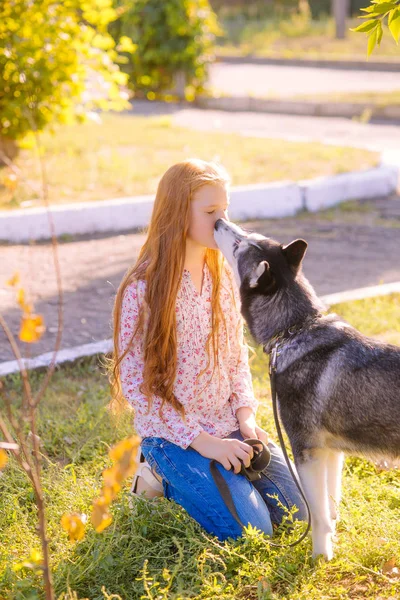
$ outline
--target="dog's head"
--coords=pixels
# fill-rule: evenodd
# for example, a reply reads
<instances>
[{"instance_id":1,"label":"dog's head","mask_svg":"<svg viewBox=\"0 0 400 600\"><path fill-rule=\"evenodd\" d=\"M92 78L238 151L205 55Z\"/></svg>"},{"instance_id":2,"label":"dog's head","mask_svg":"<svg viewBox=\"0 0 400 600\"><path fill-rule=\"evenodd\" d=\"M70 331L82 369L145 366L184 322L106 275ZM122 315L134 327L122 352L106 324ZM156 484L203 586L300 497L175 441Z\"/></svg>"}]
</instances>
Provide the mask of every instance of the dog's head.
<instances>
[{"instance_id":1,"label":"dog's head","mask_svg":"<svg viewBox=\"0 0 400 600\"><path fill-rule=\"evenodd\" d=\"M214 238L219 248L232 268L239 288L245 293L254 293L266 296L274 294L277 290L288 286L296 277L300 269L302 260L307 248L307 243L301 239L297 239L287 245L282 245L278 242L254 232L248 232L242 229L238 225L221 218L216 221L214 228Z\"/></svg>"}]
</instances>

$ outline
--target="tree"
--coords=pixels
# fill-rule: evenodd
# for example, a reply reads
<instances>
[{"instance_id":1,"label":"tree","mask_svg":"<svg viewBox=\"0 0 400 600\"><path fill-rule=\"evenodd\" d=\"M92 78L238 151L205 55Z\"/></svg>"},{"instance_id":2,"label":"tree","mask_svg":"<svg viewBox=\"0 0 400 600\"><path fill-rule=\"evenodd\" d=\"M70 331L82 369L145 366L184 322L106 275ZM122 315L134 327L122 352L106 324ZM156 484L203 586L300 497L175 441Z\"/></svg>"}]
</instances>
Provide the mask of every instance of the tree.
<instances>
[{"instance_id":1,"label":"tree","mask_svg":"<svg viewBox=\"0 0 400 600\"><path fill-rule=\"evenodd\" d=\"M1 0L0 9L0 97L0 148L9 158L13 158L14 142L34 130L39 131L55 122L66 123L85 119L89 111L97 108L104 109L121 110L129 105L121 86L126 85L127 78L116 63L121 59L117 51L132 51L132 46L126 38L116 42L107 31L108 24L119 16L112 6L112 0L63 0Z\"/></svg>"},{"instance_id":2,"label":"tree","mask_svg":"<svg viewBox=\"0 0 400 600\"><path fill-rule=\"evenodd\" d=\"M344 39L346 34L346 19L349 13L349 7L350 5L349 0L331 0L332 14L335 20L336 28L336 39Z\"/></svg>"},{"instance_id":3,"label":"tree","mask_svg":"<svg viewBox=\"0 0 400 600\"><path fill-rule=\"evenodd\" d=\"M130 55L123 69L129 74L129 86L137 96L146 96L150 99L161 98L166 94L173 94L191 100L202 89L207 77L208 64L214 59L214 44L216 35L223 33L218 26L216 14L212 11L208 0L170 0L163 2L159 0L114 0L121 14L119 19L110 24L110 32L117 38L124 36L131 39L136 51Z\"/></svg>"},{"instance_id":4,"label":"tree","mask_svg":"<svg viewBox=\"0 0 400 600\"><path fill-rule=\"evenodd\" d=\"M382 24L387 18L387 25L397 45L398 45L400 37L400 0L389 1L385 0L371 0L370 6L360 9L367 14L357 17L363 19L367 19L360 26L351 29L351 31L367 33L368 41L367 54L368 58L377 44L379 47L383 34L383 29Z\"/></svg>"}]
</instances>

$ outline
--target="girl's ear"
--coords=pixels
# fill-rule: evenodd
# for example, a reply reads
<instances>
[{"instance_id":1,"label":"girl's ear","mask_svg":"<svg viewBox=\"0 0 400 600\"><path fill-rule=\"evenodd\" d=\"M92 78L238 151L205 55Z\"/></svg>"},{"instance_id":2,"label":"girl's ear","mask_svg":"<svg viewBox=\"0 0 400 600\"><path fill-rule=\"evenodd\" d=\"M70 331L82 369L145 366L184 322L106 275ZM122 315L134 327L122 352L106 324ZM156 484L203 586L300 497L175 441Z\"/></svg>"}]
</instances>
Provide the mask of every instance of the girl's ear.
<instances>
[{"instance_id":1,"label":"girl's ear","mask_svg":"<svg viewBox=\"0 0 400 600\"><path fill-rule=\"evenodd\" d=\"M265 274L263 273L268 273L270 269L270 266L268 262L264 260L264 261L260 262L254 270L249 280L249 287L254 288L258 286L259 284L260 278Z\"/></svg>"}]
</instances>

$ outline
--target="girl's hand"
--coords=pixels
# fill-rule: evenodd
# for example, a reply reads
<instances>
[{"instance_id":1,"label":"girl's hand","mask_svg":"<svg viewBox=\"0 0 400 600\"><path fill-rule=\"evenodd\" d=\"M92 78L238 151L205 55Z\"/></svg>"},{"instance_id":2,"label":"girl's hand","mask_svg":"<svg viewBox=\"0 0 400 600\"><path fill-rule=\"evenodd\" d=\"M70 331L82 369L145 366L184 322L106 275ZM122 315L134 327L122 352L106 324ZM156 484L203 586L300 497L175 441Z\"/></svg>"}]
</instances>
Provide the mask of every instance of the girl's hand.
<instances>
[{"instance_id":1,"label":"girl's hand","mask_svg":"<svg viewBox=\"0 0 400 600\"><path fill-rule=\"evenodd\" d=\"M207 458L214 459L221 463L226 470L233 469L236 474L240 473L243 463L245 467L249 467L254 454L253 448L240 440L236 439L221 439L203 432L194 441L191 445L195 449L203 456Z\"/></svg>"},{"instance_id":2,"label":"girl's hand","mask_svg":"<svg viewBox=\"0 0 400 600\"><path fill-rule=\"evenodd\" d=\"M240 413L238 416L240 431L245 439L252 438L259 439L266 444L270 443L269 442L269 437L267 432L266 432L256 424L254 413L251 412L251 414L249 414L244 418L240 418Z\"/></svg>"},{"instance_id":3,"label":"girl's hand","mask_svg":"<svg viewBox=\"0 0 400 600\"><path fill-rule=\"evenodd\" d=\"M240 425L240 430L244 438L245 439L252 438L259 439L267 445L269 442L269 437L267 432L255 424L256 425L250 427L246 424Z\"/></svg>"}]
</instances>

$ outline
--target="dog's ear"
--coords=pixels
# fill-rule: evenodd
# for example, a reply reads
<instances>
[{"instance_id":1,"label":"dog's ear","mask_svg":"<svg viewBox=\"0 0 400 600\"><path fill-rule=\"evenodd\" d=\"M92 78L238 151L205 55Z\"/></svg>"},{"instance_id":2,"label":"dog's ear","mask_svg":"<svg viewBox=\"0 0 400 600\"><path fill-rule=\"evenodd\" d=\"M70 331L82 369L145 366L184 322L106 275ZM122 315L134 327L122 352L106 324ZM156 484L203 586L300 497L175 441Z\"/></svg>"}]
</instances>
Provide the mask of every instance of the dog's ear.
<instances>
[{"instance_id":1,"label":"dog's ear","mask_svg":"<svg viewBox=\"0 0 400 600\"><path fill-rule=\"evenodd\" d=\"M282 246L282 250L285 257L290 266L296 269L298 268L305 254L308 245L306 241L302 239L297 239L286 245Z\"/></svg>"},{"instance_id":2,"label":"dog's ear","mask_svg":"<svg viewBox=\"0 0 400 600\"><path fill-rule=\"evenodd\" d=\"M249 287L254 288L258 286L260 282L260 279L266 274L270 275L269 274L270 270L270 266L268 262L264 260L260 262L254 270L249 280Z\"/></svg>"}]
</instances>

